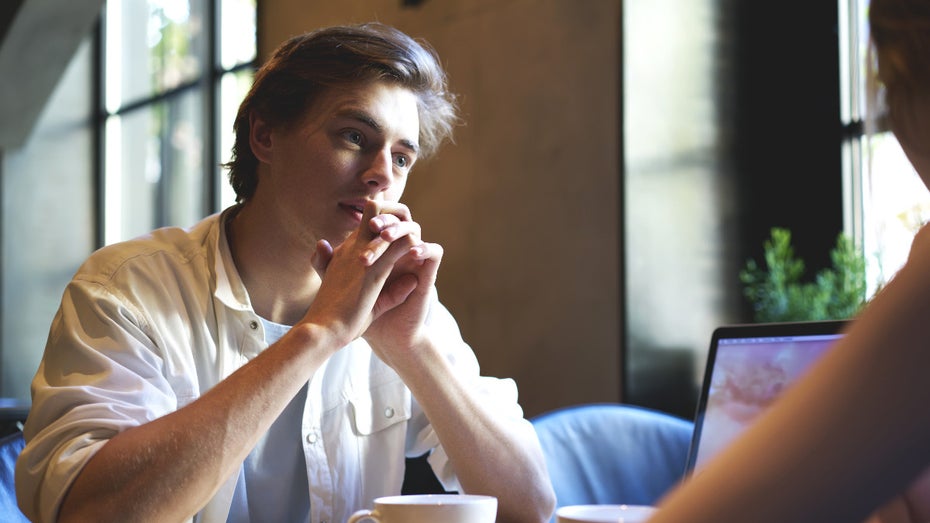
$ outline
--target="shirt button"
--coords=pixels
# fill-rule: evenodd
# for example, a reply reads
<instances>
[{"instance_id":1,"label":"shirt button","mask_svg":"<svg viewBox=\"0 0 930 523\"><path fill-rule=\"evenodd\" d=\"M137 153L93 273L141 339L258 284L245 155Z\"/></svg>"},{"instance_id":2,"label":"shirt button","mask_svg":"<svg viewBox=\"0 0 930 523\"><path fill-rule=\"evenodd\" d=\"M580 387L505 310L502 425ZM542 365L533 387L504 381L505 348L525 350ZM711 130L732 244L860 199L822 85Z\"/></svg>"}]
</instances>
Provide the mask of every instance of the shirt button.
<instances>
[{"instance_id":1,"label":"shirt button","mask_svg":"<svg viewBox=\"0 0 930 523\"><path fill-rule=\"evenodd\" d=\"M384 411L384 416L387 418L391 418L394 416L395 412L393 408L391 407L386 407Z\"/></svg>"},{"instance_id":2,"label":"shirt button","mask_svg":"<svg viewBox=\"0 0 930 523\"><path fill-rule=\"evenodd\" d=\"M256 330L258 327L258 322L254 320L251 320L249 324L249 326L252 330Z\"/></svg>"},{"instance_id":3,"label":"shirt button","mask_svg":"<svg viewBox=\"0 0 930 523\"><path fill-rule=\"evenodd\" d=\"M311 433L307 435L306 439L309 444L314 444L316 443L318 438L316 433Z\"/></svg>"}]
</instances>

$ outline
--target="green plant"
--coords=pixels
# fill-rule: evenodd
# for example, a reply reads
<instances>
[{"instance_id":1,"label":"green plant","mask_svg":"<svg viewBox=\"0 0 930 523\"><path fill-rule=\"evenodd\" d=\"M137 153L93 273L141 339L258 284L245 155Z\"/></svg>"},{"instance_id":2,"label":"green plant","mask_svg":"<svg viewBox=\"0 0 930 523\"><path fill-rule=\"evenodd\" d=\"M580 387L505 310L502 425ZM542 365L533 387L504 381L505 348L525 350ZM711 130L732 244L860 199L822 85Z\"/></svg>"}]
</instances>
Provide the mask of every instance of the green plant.
<instances>
[{"instance_id":1,"label":"green plant","mask_svg":"<svg viewBox=\"0 0 930 523\"><path fill-rule=\"evenodd\" d=\"M770 239L764 242L764 268L750 258L738 276L744 286L744 294L753 306L755 322L767 322L842 319L853 317L866 302L865 258L848 236L842 233L838 236L835 247L831 251L832 268L824 269L817 273L813 281L802 281L805 268L803 261L795 256L790 231L782 228L772 228Z\"/></svg>"}]
</instances>

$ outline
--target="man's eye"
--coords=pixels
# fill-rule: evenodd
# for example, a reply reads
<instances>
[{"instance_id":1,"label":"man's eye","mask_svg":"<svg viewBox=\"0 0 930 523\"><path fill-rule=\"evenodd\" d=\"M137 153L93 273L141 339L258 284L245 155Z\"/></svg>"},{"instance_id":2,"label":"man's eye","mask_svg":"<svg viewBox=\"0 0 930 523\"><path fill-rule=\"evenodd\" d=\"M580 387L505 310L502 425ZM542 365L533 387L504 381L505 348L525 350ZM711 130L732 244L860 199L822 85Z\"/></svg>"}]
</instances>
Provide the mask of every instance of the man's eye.
<instances>
[{"instance_id":1,"label":"man's eye","mask_svg":"<svg viewBox=\"0 0 930 523\"><path fill-rule=\"evenodd\" d=\"M398 167L405 168L409 166L410 162L409 158L405 155L397 154L399 155L395 155L395 163Z\"/></svg>"},{"instance_id":2,"label":"man's eye","mask_svg":"<svg viewBox=\"0 0 930 523\"><path fill-rule=\"evenodd\" d=\"M345 138L351 143L358 145L362 143L363 138L361 133L357 131L353 131L345 131L344 134Z\"/></svg>"}]
</instances>

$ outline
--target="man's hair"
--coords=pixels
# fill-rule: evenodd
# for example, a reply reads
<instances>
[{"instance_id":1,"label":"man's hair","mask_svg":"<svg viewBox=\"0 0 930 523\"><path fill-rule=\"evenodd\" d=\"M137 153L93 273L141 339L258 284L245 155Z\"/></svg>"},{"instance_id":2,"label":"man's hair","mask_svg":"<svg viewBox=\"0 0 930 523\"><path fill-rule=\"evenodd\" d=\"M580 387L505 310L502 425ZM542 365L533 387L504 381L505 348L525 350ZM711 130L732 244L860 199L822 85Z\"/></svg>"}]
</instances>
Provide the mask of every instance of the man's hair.
<instances>
[{"instance_id":1,"label":"man's hair","mask_svg":"<svg viewBox=\"0 0 930 523\"><path fill-rule=\"evenodd\" d=\"M433 154L444 141L451 138L452 130L457 121L455 95L447 91L447 78L434 49L425 42L416 40L396 29L377 22L358 25L329 27L294 37L283 43L257 72L252 86L240 106L234 125L235 138L231 161L225 165L238 202L248 200L254 193L258 183L257 171L258 161L250 147L250 115L255 114L273 127L285 127L299 121L319 98L332 89L350 88L378 81L386 81L410 90L416 95L419 120L419 157L426 158Z\"/></svg>"}]
</instances>

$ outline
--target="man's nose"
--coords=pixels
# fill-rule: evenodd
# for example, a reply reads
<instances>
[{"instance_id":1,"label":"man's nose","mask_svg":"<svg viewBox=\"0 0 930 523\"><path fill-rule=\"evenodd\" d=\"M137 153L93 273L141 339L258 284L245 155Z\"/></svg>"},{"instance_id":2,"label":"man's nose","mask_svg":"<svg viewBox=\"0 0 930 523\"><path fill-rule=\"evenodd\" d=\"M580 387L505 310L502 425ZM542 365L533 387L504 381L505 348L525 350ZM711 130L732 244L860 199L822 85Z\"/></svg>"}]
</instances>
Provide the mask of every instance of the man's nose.
<instances>
[{"instance_id":1,"label":"man's nose","mask_svg":"<svg viewBox=\"0 0 930 523\"><path fill-rule=\"evenodd\" d=\"M391 185L393 178L393 155L389 149L384 149L372 154L370 162L363 174L363 180L365 184L372 188L376 188L380 191L386 190Z\"/></svg>"}]
</instances>

